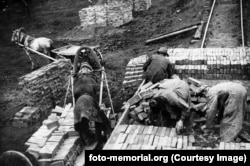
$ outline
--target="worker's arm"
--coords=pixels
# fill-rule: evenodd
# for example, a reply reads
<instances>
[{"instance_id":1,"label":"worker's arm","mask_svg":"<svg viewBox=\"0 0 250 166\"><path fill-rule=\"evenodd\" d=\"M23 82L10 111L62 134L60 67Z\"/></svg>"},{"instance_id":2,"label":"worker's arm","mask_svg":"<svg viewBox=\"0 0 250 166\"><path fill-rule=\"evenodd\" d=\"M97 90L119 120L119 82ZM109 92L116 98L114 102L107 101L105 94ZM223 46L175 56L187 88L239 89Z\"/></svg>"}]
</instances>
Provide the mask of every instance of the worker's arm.
<instances>
[{"instance_id":1,"label":"worker's arm","mask_svg":"<svg viewBox=\"0 0 250 166\"><path fill-rule=\"evenodd\" d=\"M168 76L168 78L171 78L172 77L174 73L174 69L172 65L169 63L167 70Z\"/></svg>"},{"instance_id":2,"label":"worker's arm","mask_svg":"<svg viewBox=\"0 0 250 166\"><path fill-rule=\"evenodd\" d=\"M144 63L143 68L144 73L145 72L150 64L151 64L152 60L152 56L150 56L148 60Z\"/></svg>"}]
</instances>

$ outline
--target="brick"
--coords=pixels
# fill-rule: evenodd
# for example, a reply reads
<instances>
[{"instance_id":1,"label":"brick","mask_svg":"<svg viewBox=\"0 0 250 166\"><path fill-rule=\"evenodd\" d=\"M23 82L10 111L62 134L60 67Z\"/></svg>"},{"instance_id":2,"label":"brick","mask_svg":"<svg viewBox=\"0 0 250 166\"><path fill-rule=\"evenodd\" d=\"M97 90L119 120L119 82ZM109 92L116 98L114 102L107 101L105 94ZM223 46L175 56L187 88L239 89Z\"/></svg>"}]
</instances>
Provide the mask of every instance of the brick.
<instances>
[{"instance_id":1,"label":"brick","mask_svg":"<svg viewBox=\"0 0 250 166\"><path fill-rule=\"evenodd\" d=\"M147 134L152 134L154 126L149 126L148 131L147 129Z\"/></svg>"},{"instance_id":2,"label":"brick","mask_svg":"<svg viewBox=\"0 0 250 166\"><path fill-rule=\"evenodd\" d=\"M160 136L159 138L159 136L156 136L154 137L153 146L157 146L159 141Z\"/></svg>"},{"instance_id":3,"label":"brick","mask_svg":"<svg viewBox=\"0 0 250 166\"><path fill-rule=\"evenodd\" d=\"M167 128L166 127L162 127L161 132L159 136L164 137L166 133Z\"/></svg>"},{"instance_id":4,"label":"brick","mask_svg":"<svg viewBox=\"0 0 250 166\"><path fill-rule=\"evenodd\" d=\"M175 148L176 148L178 139L177 137L173 137L172 140L170 147Z\"/></svg>"},{"instance_id":5,"label":"brick","mask_svg":"<svg viewBox=\"0 0 250 166\"><path fill-rule=\"evenodd\" d=\"M154 135L150 135L148 142L147 146L148 145L151 145L149 146L153 145L154 137Z\"/></svg>"},{"instance_id":6,"label":"brick","mask_svg":"<svg viewBox=\"0 0 250 166\"><path fill-rule=\"evenodd\" d=\"M169 136L170 132L171 132L171 128L167 128L166 131L166 132L165 136Z\"/></svg>"},{"instance_id":7,"label":"brick","mask_svg":"<svg viewBox=\"0 0 250 166\"><path fill-rule=\"evenodd\" d=\"M171 128L171 130L169 136L170 137L176 137L177 136L176 129L175 128Z\"/></svg>"},{"instance_id":8,"label":"brick","mask_svg":"<svg viewBox=\"0 0 250 166\"><path fill-rule=\"evenodd\" d=\"M124 133L120 133L117 139L116 144L120 144L124 143L128 135L129 134Z\"/></svg>"},{"instance_id":9,"label":"brick","mask_svg":"<svg viewBox=\"0 0 250 166\"><path fill-rule=\"evenodd\" d=\"M141 144L146 145L147 145L149 140L150 135L143 135L143 143Z\"/></svg>"},{"instance_id":10,"label":"brick","mask_svg":"<svg viewBox=\"0 0 250 166\"><path fill-rule=\"evenodd\" d=\"M140 121L144 121L147 117L148 119L148 115L144 112L142 112L138 114L138 118Z\"/></svg>"},{"instance_id":11,"label":"brick","mask_svg":"<svg viewBox=\"0 0 250 166\"><path fill-rule=\"evenodd\" d=\"M177 149L182 149L183 147L183 137L182 136L178 136L177 143Z\"/></svg>"},{"instance_id":12,"label":"brick","mask_svg":"<svg viewBox=\"0 0 250 166\"><path fill-rule=\"evenodd\" d=\"M157 131L159 127L155 126L154 126L151 134L154 135L156 135Z\"/></svg>"},{"instance_id":13,"label":"brick","mask_svg":"<svg viewBox=\"0 0 250 166\"><path fill-rule=\"evenodd\" d=\"M189 135L188 138L188 142L194 143L195 141L194 135Z\"/></svg>"},{"instance_id":14,"label":"brick","mask_svg":"<svg viewBox=\"0 0 250 166\"><path fill-rule=\"evenodd\" d=\"M188 143L188 137L187 136L183 136L183 149L187 149Z\"/></svg>"},{"instance_id":15,"label":"brick","mask_svg":"<svg viewBox=\"0 0 250 166\"><path fill-rule=\"evenodd\" d=\"M220 142L219 149L220 150L224 150L225 148L225 143L224 142Z\"/></svg>"}]
</instances>

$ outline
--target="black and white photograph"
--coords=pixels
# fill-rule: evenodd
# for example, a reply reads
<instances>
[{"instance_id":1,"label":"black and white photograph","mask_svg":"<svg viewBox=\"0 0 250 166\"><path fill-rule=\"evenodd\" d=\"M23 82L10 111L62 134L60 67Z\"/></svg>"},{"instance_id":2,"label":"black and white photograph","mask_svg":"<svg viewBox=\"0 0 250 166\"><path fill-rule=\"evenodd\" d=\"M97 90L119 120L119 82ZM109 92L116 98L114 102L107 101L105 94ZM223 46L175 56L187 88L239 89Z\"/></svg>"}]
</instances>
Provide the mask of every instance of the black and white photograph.
<instances>
[{"instance_id":1,"label":"black and white photograph","mask_svg":"<svg viewBox=\"0 0 250 166\"><path fill-rule=\"evenodd\" d=\"M1 5L0 12L0 166L72 166L99 165L178 164L246 164L249 157L247 152L250 148L250 0L245 0L0 0Z\"/></svg>"}]
</instances>

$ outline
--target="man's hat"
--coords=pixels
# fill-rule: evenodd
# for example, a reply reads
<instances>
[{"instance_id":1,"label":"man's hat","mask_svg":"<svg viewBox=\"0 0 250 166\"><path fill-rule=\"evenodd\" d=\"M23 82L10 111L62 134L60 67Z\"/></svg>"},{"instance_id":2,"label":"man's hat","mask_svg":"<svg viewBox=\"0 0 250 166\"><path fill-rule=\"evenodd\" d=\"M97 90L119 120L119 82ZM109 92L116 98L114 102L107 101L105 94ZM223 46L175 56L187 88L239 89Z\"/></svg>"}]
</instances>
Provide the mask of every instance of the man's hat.
<instances>
[{"instance_id":1,"label":"man's hat","mask_svg":"<svg viewBox=\"0 0 250 166\"><path fill-rule=\"evenodd\" d=\"M168 52L166 51L168 51L166 47L160 47L158 51L156 52L159 54L168 55Z\"/></svg>"}]
</instances>

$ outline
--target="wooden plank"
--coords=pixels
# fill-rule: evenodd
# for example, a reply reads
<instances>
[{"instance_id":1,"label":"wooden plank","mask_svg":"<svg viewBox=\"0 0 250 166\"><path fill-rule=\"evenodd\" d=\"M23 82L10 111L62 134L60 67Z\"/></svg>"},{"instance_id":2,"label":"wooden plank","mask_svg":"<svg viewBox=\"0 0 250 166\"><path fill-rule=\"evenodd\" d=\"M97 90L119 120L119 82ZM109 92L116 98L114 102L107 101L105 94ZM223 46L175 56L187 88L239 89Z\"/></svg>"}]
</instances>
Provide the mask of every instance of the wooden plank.
<instances>
[{"instance_id":1,"label":"wooden plank","mask_svg":"<svg viewBox=\"0 0 250 166\"><path fill-rule=\"evenodd\" d=\"M170 137L176 137L177 136L176 129L175 128L171 128L171 130L169 136Z\"/></svg>"},{"instance_id":2,"label":"wooden plank","mask_svg":"<svg viewBox=\"0 0 250 166\"><path fill-rule=\"evenodd\" d=\"M164 137L166 133L167 128L166 127L162 127L162 128L161 132L160 137Z\"/></svg>"},{"instance_id":3,"label":"wooden plank","mask_svg":"<svg viewBox=\"0 0 250 166\"><path fill-rule=\"evenodd\" d=\"M170 133L171 129L172 128L168 128L167 127L165 136L168 136L168 138Z\"/></svg>"},{"instance_id":4,"label":"wooden plank","mask_svg":"<svg viewBox=\"0 0 250 166\"><path fill-rule=\"evenodd\" d=\"M178 136L177 143L177 149L182 149L183 147L183 137L182 136Z\"/></svg>"},{"instance_id":5,"label":"wooden plank","mask_svg":"<svg viewBox=\"0 0 250 166\"><path fill-rule=\"evenodd\" d=\"M148 144L149 145L151 146L153 143L154 139L154 135L150 135L149 139Z\"/></svg>"},{"instance_id":6,"label":"wooden plank","mask_svg":"<svg viewBox=\"0 0 250 166\"><path fill-rule=\"evenodd\" d=\"M157 146L159 141L160 136L159 138L159 136L155 136L153 143L153 146Z\"/></svg>"},{"instance_id":7,"label":"wooden plank","mask_svg":"<svg viewBox=\"0 0 250 166\"><path fill-rule=\"evenodd\" d=\"M172 139L170 147L175 148L176 148L177 144L177 137L172 137Z\"/></svg>"},{"instance_id":8,"label":"wooden plank","mask_svg":"<svg viewBox=\"0 0 250 166\"><path fill-rule=\"evenodd\" d=\"M161 132L163 129L163 127L158 127L157 129L156 136L160 136L159 137L161 136Z\"/></svg>"}]
</instances>

